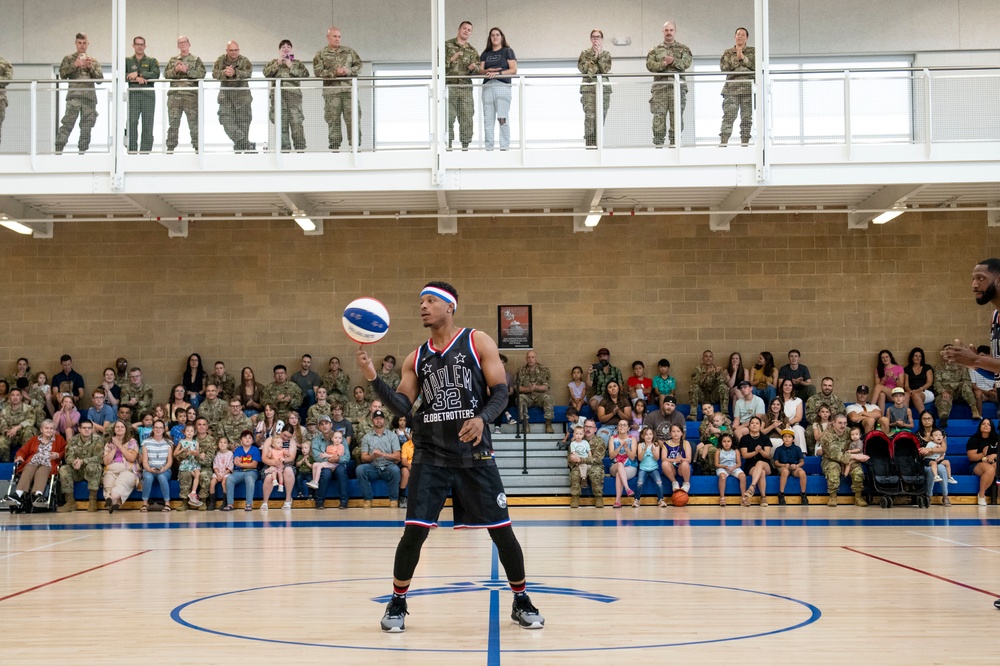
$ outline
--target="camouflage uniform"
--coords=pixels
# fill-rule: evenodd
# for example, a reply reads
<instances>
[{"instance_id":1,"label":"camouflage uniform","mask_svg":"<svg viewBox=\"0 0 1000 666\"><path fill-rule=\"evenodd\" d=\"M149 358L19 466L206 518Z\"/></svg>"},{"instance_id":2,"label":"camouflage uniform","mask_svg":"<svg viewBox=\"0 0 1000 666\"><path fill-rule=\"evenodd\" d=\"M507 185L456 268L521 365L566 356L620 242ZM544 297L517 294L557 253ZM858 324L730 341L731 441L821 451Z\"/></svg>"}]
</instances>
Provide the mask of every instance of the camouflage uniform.
<instances>
[{"instance_id":1,"label":"camouflage uniform","mask_svg":"<svg viewBox=\"0 0 1000 666\"><path fill-rule=\"evenodd\" d=\"M597 106L596 98L597 90L597 75L610 73L612 62L610 52L602 50L600 54L595 54L592 48L581 52L577 66L579 71L585 75L580 87L581 103L585 116L585 127L584 138L587 146L596 146ZM610 104L611 89L606 77L602 77L603 112L602 119L606 119Z\"/></svg>"},{"instance_id":2,"label":"camouflage uniform","mask_svg":"<svg viewBox=\"0 0 1000 666\"><path fill-rule=\"evenodd\" d=\"M975 414L976 410L976 403L971 381L968 371L965 367L954 363L948 363L942 360L941 364L935 368L933 390L936 397L935 402L939 418L945 420L950 416L954 399L958 397L971 407ZM976 419L980 415L974 414Z\"/></svg>"},{"instance_id":3,"label":"camouflage uniform","mask_svg":"<svg viewBox=\"0 0 1000 666\"><path fill-rule=\"evenodd\" d=\"M267 63L262 73L265 77L287 79L281 82L282 95L281 99L282 113L281 122L278 131L281 137L281 150L288 151L293 149L301 151L306 149L306 143L303 124L304 120L300 82L295 78L308 78L310 74L303 62L293 60L291 66L284 64L279 57ZM271 88L269 98L269 118L271 123L275 125L275 89Z\"/></svg>"},{"instance_id":4,"label":"camouflage uniform","mask_svg":"<svg viewBox=\"0 0 1000 666\"><path fill-rule=\"evenodd\" d=\"M227 372L221 378L213 373L207 379L206 384L214 384L218 389L218 398L228 403L236 393L236 385L235 378Z\"/></svg>"},{"instance_id":5,"label":"camouflage uniform","mask_svg":"<svg viewBox=\"0 0 1000 666\"><path fill-rule=\"evenodd\" d=\"M554 402L548 391L534 391L530 393L517 392L517 400L521 423L527 423L529 407L542 407L544 411L544 417L548 425L551 426L551 422L554 417ZM516 371L515 380L518 387L527 387L533 384L550 385L551 379L551 374L548 368L537 363L533 369L526 364Z\"/></svg>"},{"instance_id":6,"label":"camouflage uniform","mask_svg":"<svg viewBox=\"0 0 1000 666\"><path fill-rule=\"evenodd\" d=\"M321 385L328 390L328 403L338 402L344 406L346 415L348 404L348 397L351 393L350 375L341 369L335 379L329 372L323 377Z\"/></svg>"},{"instance_id":7,"label":"camouflage uniform","mask_svg":"<svg viewBox=\"0 0 1000 666\"><path fill-rule=\"evenodd\" d=\"M252 97L247 81L252 75L252 64L249 59L242 55L231 61L227 54L222 54L214 63L212 76L222 82L218 97L218 117L227 135L233 141L235 151L249 151L255 149L248 139L252 115ZM234 76L227 76L223 71L228 67L233 67Z\"/></svg>"},{"instance_id":8,"label":"camouflage uniform","mask_svg":"<svg viewBox=\"0 0 1000 666\"><path fill-rule=\"evenodd\" d=\"M202 60L191 53L186 56L176 55L168 61L164 75L168 79L175 79L167 95L167 109L169 124L166 145L168 152L172 152L177 146L181 115L186 113L192 146L196 152L199 148L198 125L198 87L197 80L205 78L206 70ZM176 72L176 66L182 63L187 66L188 72Z\"/></svg>"},{"instance_id":9,"label":"camouflage uniform","mask_svg":"<svg viewBox=\"0 0 1000 666\"><path fill-rule=\"evenodd\" d=\"M229 413L229 409L228 402L217 398L214 402L206 399L198 408L198 413L199 417L205 418L208 422L212 435L218 438L219 434L218 425ZM237 432L237 443L239 434Z\"/></svg>"},{"instance_id":10,"label":"camouflage uniform","mask_svg":"<svg viewBox=\"0 0 1000 666\"><path fill-rule=\"evenodd\" d=\"M198 492L199 499L205 502L208 496L208 491L213 471L212 465L218 450L217 441L210 434L202 438L196 438L199 448L198 456L201 468ZM192 471L180 471L178 477L182 511L187 508L187 498L192 489ZM197 508L205 511L207 507L203 504Z\"/></svg>"},{"instance_id":11,"label":"camouflage uniform","mask_svg":"<svg viewBox=\"0 0 1000 666\"><path fill-rule=\"evenodd\" d=\"M46 406L46 393L42 391L40 387L33 385L29 390L29 403L36 413L36 420L35 422L36 428L40 428L41 422L47 417Z\"/></svg>"},{"instance_id":12,"label":"camouflage uniform","mask_svg":"<svg viewBox=\"0 0 1000 666\"><path fill-rule=\"evenodd\" d=\"M366 400L360 403L353 399L344 408L344 417L351 422L355 432L354 440L360 443L360 439L363 434L358 432L359 425L370 413L370 403Z\"/></svg>"},{"instance_id":13,"label":"camouflage uniform","mask_svg":"<svg viewBox=\"0 0 1000 666\"><path fill-rule=\"evenodd\" d=\"M692 384L689 391L691 411L692 416L697 414L697 407L703 403L719 404L723 413L729 413L729 387L726 381L723 369L715 365L707 367L699 365L692 374Z\"/></svg>"},{"instance_id":14,"label":"camouflage uniform","mask_svg":"<svg viewBox=\"0 0 1000 666\"><path fill-rule=\"evenodd\" d=\"M292 410L296 410L301 405L303 397L300 388L293 382L287 380L283 383L273 382L263 389L261 396L261 404L271 403L274 406L277 414L277 418L283 421L287 420L288 413ZM278 401L278 394L284 394L287 399Z\"/></svg>"},{"instance_id":15,"label":"camouflage uniform","mask_svg":"<svg viewBox=\"0 0 1000 666\"><path fill-rule=\"evenodd\" d=\"M755 47L746 46L743 50L743 59L738 59L735 47L726 50L720 58L720 70L729 73L722 90L723 102L723 116L720 132L720 144L724 145L728 143L738 111L741 119L740 129L741 143L745 145L749 144L752 129L753 93L753 81L755 65Z\"/></svg>"},{"instance_id":16,"label":"camouflage uniform","mask_svg":"<svg viewBox=\"0 0 1000 666\"><path fill-rule=\"evenodd\" d=\"M240 441L241 433L245 430L253 430L250 419L241 412L236 416L228 413L215 424L214 431L216 438L226 437L230 444L230 450L234 450Z\"/></svg>"},{"instance_id":17,"label":"camouflage uniform","mask_svg":"<svg viewBox=\"0 0 1000 666\"><path fill-rule=\"evenodd\" d=\"M675 144L675 130L678 119L674 117L674 76L654 76L654 83L651 90L650 111L653 115L652 128L654 145L662 146L667 132L667 114L671 116L669 139L671 145ZM675 41L670 44L663 42L649 51L646 61L647 70L654 73L669 74L686 71L692 65L692 52L687 46ZM686 103L687 83L682 77L679 85L680 91L680 129L684 129L683 116ZM670 65L664 65L662 60L671 55L674 59Z\"/></svg>"},{"instance_id":18,"label":"camouflage uniform","mask_svg":"<svg viewBox=\"0 0 1000 666\"><path fill-rule=\"evenodd\" d=\"M850 438L849 429L845 429L844 433L838 436L831 426L823 435L821 442L823 453L821 464L822 471L827 480L828 492L831 497L831 501L835 501L841 479L842 465L851 462L851 455L848 451L850 444ZM859 498L864 488L864 473L860 464L856 464L850 472L851 488L857 498Z\"/></svg>"},{"instance_id":19,"label":"camouflage uniform","mask_svg":"<svg viewBox=\"0 0 1000 666\"><path fill-rule=\"evenodd\" d=\"M89 493L96 493L101 487L101 481L103 466L104 439L98 433L92 433L90 437L85 440L81 434L74 435L67 446L64 458L65 463L59 469L59 484L66 502L75 507L74 488L74 483L86 480ZM76 458L84 461L79 469L74 469L71 464Z\"/></svg>"},{"instance_id":20,"label":"camouflage uniform","mask_svg":"<svg viewBox=\"0 0 1000 666\"><path fill-rule=\"evenodd\" d=\"M360 104L356 101L353 111L351 104L351 88L350 77L357 77L361 69L362 61L356 52L350 47L342 46L335 49L328 46L316 53L313 61L315 77L324 79L324 117L329 127L329 150L339 150L343 139L341 124L341 116L343 116L347 131L347 141L351 146L352 136L352 125L355 111L358 123L361 119ZM339 78L336 72L338 67L348 69L348 75ZM361 132L359 127L357 141L361 142Z\"/></svg>"},{"instance_id":21,"label":"camouflage uniform","mask_svg":"<svg viewBox=\"0 0 1000 666\"><path fill-rule=\"evenodd\" d=\"M34 407L24 402L15 410L9 402L0 409L0 460L6 461L11 459L11 454L16 451L38 433L36 429L37 414ZM7 437L6 432L11 428L17 426L22 428L12 437Z\"/></svg>"},{"instance_id":22,"label":"camouflage uniform","mask_svg":"<svg viewBox=\"0 0 1000 666\"><path fill-rule=\"evenodd\" d=\"M141 60L132 55L125 60L125 75L135 72L140 77L147 80L146 84L128 81L128 107L129 113L127 135L129 152L135 152L139 150L146 152L151 152L153 143L153 125L155 113L155 93L153 80L158 79L160 75L160 68L157 59L145 55ZM138 129L140 118L142 122L142 134L141 143L139 142Z\"/></svg>"},{"instance_id":23,"label":"camouflage uniform","mask_svg":"<svg viewBox=\"0 0 1000 666\"><path fill-rule=\"evenodd\" d=\"M5 118L6 110L8 103L6 88L8 84L4 83L0 83L0 137L2 137L2 126ZM13 69L11 64L5 59L0 56L0 81L8 81L12 79L13 75Z\"/></svg>"},{"instance_id":24,"label":"camouflage uniform","mask_svg":"<svg viewBox=\"0 0 1000 666\"><path fill-rule=\"evenodd\" d=\"M397 388L401 380L399 376L392 372L385 372L381 371L377 373L380 379L394 390ZM373 401L377 398L374 391L373 385L369 383L365 390L365 398L369 403Z\"/></svg>"},{"instance_id":25,"label":"camouflage uniform","mask_svg":"<svg viewBox=\"0 0 1000 666\"><path fill-rule=\"evenodd\" d=\"M329 402L325 405L315 404L310 407L307 412L307 419L314 419L318 420L320 416L330 416L332 421L332 406Z\"/></svg>"},{"instance_id":26,"label":"camouflage uniform","mask_svg":"<svg viewBox=\"0 0 1000 666\"><path fill-rule=\"evenodd\" d=\"M709 428L713 427L712 418L705 417L702 421L699 427L699 442L708 443L718 449L718 436L713 435L708 432ZM710 452L708 456L696 461L701 473L710 475L715 473L716 468L714 458L714 452ZM732 425L732 421L728 415L723 414L723 422L724 432L733 433ZM738 448L739 443L735 439L734 434L734 448ZM716 441L712 441L712 437L716 437Z\"/></svg>"},{"instance_id":27,"label":"camouflage uniform","mask_svg":"<svg viewBox=\"0 0 1000 666\"><path fill-rule=\"evenodd\" d=\"M132 411L132 416L134 421L140 421L145 414L151 413L153 404L153 388L143 382L137 386L130 382L122 388L120 404L128 406ZM129 402L133 397L137 400L134 406Z\"/></svg>"},{"instance_id":28,"label":"camouflage uniform","mask_svg":"<svg viewBox=\"0 0 1000 666\"><path fill-rule=\"evenodd\" d=\"M607 445L601 437L596 435L589 440L590 448L590 457L582 463L588 465L587 476L595 501L595 506L603 508L603 486L605 473L604 466L604 460ZM579 467L569 463L570 467L570 481L571 507L578 506L581 493L581 477Z\"/></svg>"},{"instance_id":29,"label":"camouflage uniform","mask_svg":"<svg viewBox=\"0 0 1000 666\"><path fill-rule=\"evenodd\" d=\"M448 78L447 83L448 105L448 149L452 148L454 136L454 126L457 118L459 126L459 138L463 150L468 148L473 136L475 107L472 81L469 77L470 73L478 71L480 55L468 42L462 46L458 44L457 38L453 38L445 42L445 58L446 76L462 78ZM454 61L450 60L456 53L460 56ZM469 67L474 64L476 68L470 71Z\"/></svg>"},{"instance_id":30,"label":"camouflage uniform","mask_svg":"<svg viewBox=\"0 0 1000 666\"><path fill-rule=\"evenodd\" d=\"M352 458L356 463L360 464L361 447L360 445L365 435L374 431L374 425L372 421L370 406L368 412L355 423L352 420L352 425L354 429L354 436L352 441L356 444L351 449L350 454Z\"/></svg>"},{"instance_id":31,"label":"camouflage uniform","mask_svg":"<svg viewBox=\"0 0 1000 666\"><path fill-rule=\"evenodd\" d=\"M95 85L92 81L85 83L70 83L65 100L66 109L55 141L55 149L57 154L62 152L79 116L80 128L78 144L79 152L83 153L88 149L91 141L91 133L98 116ZM92 58L88 67L77 67L75 62L81 54L73 53L63 58L59 70L60 78L76 80L103 80L103 74L100 64Z\"/></svg>"},{"instance_id":32,"label":"camouflage uniform","mask_svg":"<svg viewBox=\"0 0 1000 666\"><path fill-rule=\"evenodd\" d=\"M805 404L805 422L810 425L818 422L818 412L821 406L825 405L830 409L831 413L830 420L832 421L835 416L839 414L846 414L845 403L832 393L829 397L824 396L821 391L808 398ZM812 427L805 427L805 434L807 449L811 454L815 449L816 443Z\"/></svg>"},{"instance_id":33,"label":"camouflage uniform","mask_svg":"<svg viewBox=\"0 0 1000 666\"><path fill-rule=\"evenodd\" d=\"M615 381L623 391L627 388L620 369L613 365L609 365L606 373L600 368L594 369L593 367L590 372L593 395L603 398L606 392L606 388L608 383Z\"/></svg>"}]
</instances>

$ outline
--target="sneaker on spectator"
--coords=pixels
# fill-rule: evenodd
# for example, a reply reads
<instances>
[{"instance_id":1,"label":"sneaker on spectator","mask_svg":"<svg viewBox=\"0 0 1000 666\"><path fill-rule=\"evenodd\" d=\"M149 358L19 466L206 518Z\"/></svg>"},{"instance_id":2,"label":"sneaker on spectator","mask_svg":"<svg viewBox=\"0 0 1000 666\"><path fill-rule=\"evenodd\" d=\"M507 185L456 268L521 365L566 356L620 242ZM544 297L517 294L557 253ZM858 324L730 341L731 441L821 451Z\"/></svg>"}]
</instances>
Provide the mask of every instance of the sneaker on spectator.
<instances>
[{"instance_id":1,"label":"sneaker on spectator","mask_svg":"<svg viewBox=\"0 0 1000 666\"><path fill-rule=\"evenodd\" d=\"M292 507L292 502L290 501L285 501L282 506L283 511L284 510L290 510Z\"/></svg>"},{"instance_id":2,"label":"sneaker on spectator","mask_svg":"<svg viewBox=\"0 0 1000 666\"><path fill-rule=\"evenodd\" d=\"M319 487L319 483L312 480L308 482L307 481L306 486L312 489L318 489Z\"/></svg>"}]
</instances>

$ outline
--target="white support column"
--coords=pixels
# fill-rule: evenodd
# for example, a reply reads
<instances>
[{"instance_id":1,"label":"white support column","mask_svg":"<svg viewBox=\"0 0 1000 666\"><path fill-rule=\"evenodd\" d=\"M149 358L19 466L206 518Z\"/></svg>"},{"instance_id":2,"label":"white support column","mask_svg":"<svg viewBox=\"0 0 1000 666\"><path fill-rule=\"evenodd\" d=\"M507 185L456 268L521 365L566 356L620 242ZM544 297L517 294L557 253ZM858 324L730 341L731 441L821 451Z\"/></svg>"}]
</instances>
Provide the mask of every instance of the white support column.
<instances>
[{"instance_id":1,"label":"white support column","mask_svg":"<svg viewBox=\"0 0 1000 666\"><path fill-rule=\"evenodd\" d=\"M123 66L123 52L127 37L125 33L127 0L112 0L112 56L111 71L112 75L111 94L111 116L109 120L109 133L111 138L114 157L111 178L111 190L120 191L124 188L124 175L127 143L122 138L127 125L129 88L125 79L126 73Z\"/></svg>"},{"instance_id":2,"label":"white support column","mask_svg":"<svg viewBox=\"0 0 1000 666\"><path fill-rule=\"evenodd\" d=\"M989 227L1000 227L1000 201L994 201L989 203L989 205L992 209L987 211L987 221Z\"/></svg>"},{"instance_id":3,"label":"white support column","mask_svg":"<svg viewBox=\"0 0 1000 666\"><path fill-rule=\"evenodd\" d=\"M443 235L446 234L453 235L458 233L458 220L457 216L453 215L450 208L450 204L446 191L440 190L436 193L438 201L438 233Z\"/></svg>"},{"instance_id":4,"label":"white support column","mask_svg":"<svg viewBox=\"0 0 1000 666\"><path fill-rule=\"evenodd\" d=\"M712 209L725 211L741 210L751 204L766 188L752 187L737 187L721 202ZM710 213L710 231L730 231L730 221L739 214L729 213Z\"/></svg>"},{"instance_id":5,"label":"white support column","mask_svg":"<svg viewBox=\"0 0 1000 666\"><path fill-rule=\"evenodd\" d=\"M755 72L756 106L755 118L758 132L755 144L757 175L758 182L764 183L770 179L768 153L770 141L769 131L770 125L770 70L769 63L770 55L769 32L769 0L754 0L755 42L756 65Z\"/></svg>"},{"instance_id":6,"label":"white support column","mask_svg":"<svg viewBox=\"0 0 1000 666\"><path fill-rule=\"evenodd\" d=\"M446 68L444 51L445 19L445 0L432 0L431 48L432 60L431 103L431 119L432 145L434 153L434 169L431 175L431 184L438 187L444 182L445 170L443 163L443 155L446 150L448 129L447 124L447 105Z\"/></svg>"}]
</instances>

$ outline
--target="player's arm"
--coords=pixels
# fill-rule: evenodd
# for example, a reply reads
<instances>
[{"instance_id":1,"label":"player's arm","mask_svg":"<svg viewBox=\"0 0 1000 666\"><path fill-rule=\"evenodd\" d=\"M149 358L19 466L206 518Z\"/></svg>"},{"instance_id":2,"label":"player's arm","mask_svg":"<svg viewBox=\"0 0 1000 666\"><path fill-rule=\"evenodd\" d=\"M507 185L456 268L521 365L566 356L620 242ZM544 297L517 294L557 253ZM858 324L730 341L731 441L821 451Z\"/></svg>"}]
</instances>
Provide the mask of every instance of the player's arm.
<instances>
[{"instance_id":1,"label":"player's arm","mask_svg":"<svg viewBox=\"0 0 1000 666\"><path fill-rule=\"evenodd\" d=\"M398 416L405 416L411 411L413 403L418 394L418 387L416 374L413 368L414 359L416 352L411 352L404 361L401 371L401 380L397 388L393 389L380 378L375 370L373 362L362 345L356 353L357 364L366 380L368 380L376 394L391 411Z\"/></svg>"},{"instance_id":2,"label":"player's arm","mask_svg":"<svg viewBox=\"0 0 1000 666\"><path fill-rule=\"evenodd\" d=\"M473 333L473 342L479 354L481 367L490 392L490 397L485 406L477 416L465 422L459 434L459 440L475 445L481 440L484 427L498 417L508 404L508 390L504 368L495 341L487 334L478 330Z\"/></svg>"}]
</instances>

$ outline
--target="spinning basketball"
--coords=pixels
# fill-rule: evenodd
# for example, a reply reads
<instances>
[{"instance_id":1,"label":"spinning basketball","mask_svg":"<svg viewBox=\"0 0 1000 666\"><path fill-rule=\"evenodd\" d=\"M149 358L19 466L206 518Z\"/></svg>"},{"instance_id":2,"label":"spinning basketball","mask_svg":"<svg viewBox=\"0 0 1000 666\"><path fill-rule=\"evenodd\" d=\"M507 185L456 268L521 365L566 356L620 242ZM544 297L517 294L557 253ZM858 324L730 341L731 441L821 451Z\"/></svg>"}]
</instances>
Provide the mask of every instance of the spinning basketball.
<instances>
[{"instance_id":1,"label":"spinning basketball","mask_svg":"<svg viewBox=\"0 0 1000 666\"><path fill-rule=\"evenodd\" d=\"M342 321L344 329L349 338L361 344L372 344L380 340L387 334L390 321L389 315L384 305L374 298L365 297L356 299L347 305L344 311Z\"/></svg>"},{"instance_id":2,"label":"spinning basketball","mask_svg":"<svg viewBox=\"0 0 1000 666\"><path fill-rule=\"evenodd\" d=\"M688 493L682 490L678 490L672 493L672 505L676 507L682 507L687 505L689 500Z\"/></svg>"}]
</instances>

